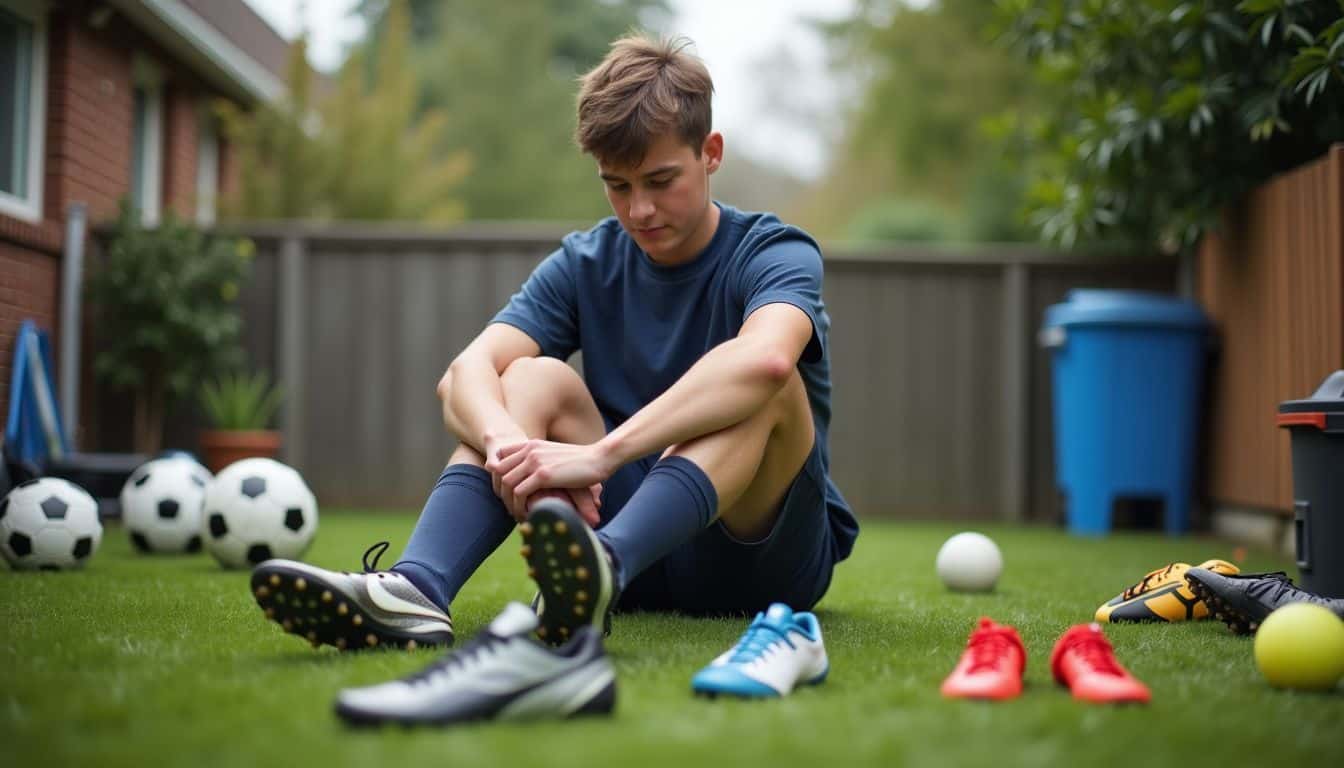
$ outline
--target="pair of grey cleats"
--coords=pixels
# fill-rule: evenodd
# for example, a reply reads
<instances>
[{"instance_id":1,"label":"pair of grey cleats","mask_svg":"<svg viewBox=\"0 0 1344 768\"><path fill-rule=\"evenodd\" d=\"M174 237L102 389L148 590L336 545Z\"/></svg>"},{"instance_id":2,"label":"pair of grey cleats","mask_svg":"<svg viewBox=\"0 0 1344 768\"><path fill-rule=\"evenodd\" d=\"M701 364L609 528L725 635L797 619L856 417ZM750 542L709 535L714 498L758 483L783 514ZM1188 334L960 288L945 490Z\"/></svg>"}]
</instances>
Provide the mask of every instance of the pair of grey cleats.
<instances>
[{"instance_id":1,"label":"pair of grey cleats","mask_svg":"<svg viewBox=\"0 0 1344 768\"><path fill-rule=\"evenodd\" d=\"M351 724L402 723L449 723L473 720L611 713L615 700L615 674L601 643L617 593L615 575L605 550L572 506L555 498L538 501L520 530L524 542L522 553L539 588L531 610L513 602L473 640L409 678L340 692L335 711ZM270 560L257 565L251 578L254 596L268 618L317 647L326 644L345 650L389 646L403 648L453 644L452 618L397 571L377 571L377 561L388 545L380 542L364 554L364 573L330 571L295 561Z\"/></svg>"},{"instance_id":2,"label":"pair of grey cleats","mask_svg":"<svg viewBox=\"0 0 1344 768\"><path fill-rule=\"evenodd\" d=\"M1190 568L1185 576L1188 585L1193 593L1207 604L1212 615L1223 622L1236 634L1254 634L1268 615L1278 608L1290 603L1306 602L1322 606L1344 619L1344 599L1323 597L1297 587L1285 572L1226 575L1201 568Z\"/></svg>"}]
</instances>

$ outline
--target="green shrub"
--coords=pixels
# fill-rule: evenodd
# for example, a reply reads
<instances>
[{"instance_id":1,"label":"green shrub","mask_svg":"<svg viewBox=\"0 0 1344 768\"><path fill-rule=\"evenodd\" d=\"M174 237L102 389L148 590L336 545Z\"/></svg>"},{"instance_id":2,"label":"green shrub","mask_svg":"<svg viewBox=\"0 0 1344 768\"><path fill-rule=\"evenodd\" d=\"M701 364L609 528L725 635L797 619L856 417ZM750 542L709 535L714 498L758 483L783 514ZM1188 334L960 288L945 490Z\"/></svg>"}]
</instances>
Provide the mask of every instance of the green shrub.
<instances>
[{"instance_id":1,"label":"green shrub","mask_svg":"<svg viewBox=\"0 0 1344 768\"><path fill-rule=\"evenodd\" d=\"M242 354L238 343L241 321L235 304L242 284L247 277L254 248L249 240L210 236L169 214L156 229L141 226L138 213L124 203L100 264L91 272L86 289L99 350L95 359L95 371L111 388L134 393L134 443L137 451L156 452L161 445L163 416L169 401L190 391L202 381L237 363Z\"/></svg>"}]
</instances>

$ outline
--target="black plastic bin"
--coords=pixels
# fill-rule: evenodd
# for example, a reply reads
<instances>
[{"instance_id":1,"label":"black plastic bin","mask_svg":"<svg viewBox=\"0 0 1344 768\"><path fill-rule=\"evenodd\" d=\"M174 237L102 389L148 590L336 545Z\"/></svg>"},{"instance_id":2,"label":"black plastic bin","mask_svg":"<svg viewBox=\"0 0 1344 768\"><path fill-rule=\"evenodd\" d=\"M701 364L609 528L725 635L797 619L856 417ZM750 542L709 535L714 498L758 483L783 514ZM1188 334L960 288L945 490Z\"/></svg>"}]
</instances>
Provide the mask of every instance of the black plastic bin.
<instances>
[{"instance_id":1,"label":"black plastic bin","mask_svg":"<svg viewBox=\"0 0 1344 768\"><path fill-rule=\"evenodd\" d=\"M1300 585L1307 590L1326 597L1344 598L1344 369L1330 375L1309 399L1282 402L1279 407L1278 426L1290 429L1291 439L1296 558L1300 573Z\"/></svg>"}]
</instances>

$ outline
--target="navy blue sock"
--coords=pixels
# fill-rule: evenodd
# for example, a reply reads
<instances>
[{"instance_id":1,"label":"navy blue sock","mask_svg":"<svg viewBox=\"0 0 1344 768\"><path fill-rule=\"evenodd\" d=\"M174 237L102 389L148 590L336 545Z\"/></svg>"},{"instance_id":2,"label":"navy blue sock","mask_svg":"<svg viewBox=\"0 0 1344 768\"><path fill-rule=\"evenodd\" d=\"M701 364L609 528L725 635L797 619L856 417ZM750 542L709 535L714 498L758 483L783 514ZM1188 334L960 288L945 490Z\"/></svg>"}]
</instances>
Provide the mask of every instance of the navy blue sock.
<instances>
[{"instance_id":1,"label":"navy blue sock","mask_svg":"<svg viewBox=\"0 0 1344 768\"><path fill-rule=\"evenodd\" d=\"M467 464L456 464L446 467L429 496L400 560L391 569L405 576L432 601L446 608L470 576L513 530L515 522L494 492L489 473L482 468Z\"/></svg>"},{"instance_id":2,"label":"navy blue sock","mask_svg":"<svg viewBox=\"0 0 1344 768\"><path fill-rule=\"evenodd\" d=\"M713 485L702 469L690 460L679 456L671 456L658 461L625 505L597 534L613 556L621 586L628 584L634 577L672 550L691 539L710 524L717 514L718 497Z\"/></svg>"}]
</instances>

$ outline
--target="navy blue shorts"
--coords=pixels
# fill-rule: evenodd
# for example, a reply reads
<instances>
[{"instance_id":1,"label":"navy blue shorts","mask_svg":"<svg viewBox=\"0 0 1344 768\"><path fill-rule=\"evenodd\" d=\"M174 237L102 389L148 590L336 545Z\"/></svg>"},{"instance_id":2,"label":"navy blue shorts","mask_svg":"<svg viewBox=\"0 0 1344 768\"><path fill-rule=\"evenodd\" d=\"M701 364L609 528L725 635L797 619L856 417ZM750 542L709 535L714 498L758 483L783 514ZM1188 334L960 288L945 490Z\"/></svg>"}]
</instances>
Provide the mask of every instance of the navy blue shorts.
<instances>
[{"instance_id":1,"label":"navy blue shorts","mask_svg":"<svg viewBox=\"0 0 1344 768\"><path fill-rule=\"evenodd\" d=\"M826 479L818 446L815 444L785 495L774 528L760 541L746 542L735 539L718 520L638 575L624 590L617 606L619 610L670 610L699 615L748 614L765 609L772 602L784 602L797 611L811 609L827 591L838 556L825 497ZM654 454L621 467L604 485L602 512L603 522L615 516L633 494L659 457Z\"/></svg>"}]
</instances>

